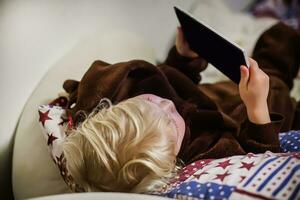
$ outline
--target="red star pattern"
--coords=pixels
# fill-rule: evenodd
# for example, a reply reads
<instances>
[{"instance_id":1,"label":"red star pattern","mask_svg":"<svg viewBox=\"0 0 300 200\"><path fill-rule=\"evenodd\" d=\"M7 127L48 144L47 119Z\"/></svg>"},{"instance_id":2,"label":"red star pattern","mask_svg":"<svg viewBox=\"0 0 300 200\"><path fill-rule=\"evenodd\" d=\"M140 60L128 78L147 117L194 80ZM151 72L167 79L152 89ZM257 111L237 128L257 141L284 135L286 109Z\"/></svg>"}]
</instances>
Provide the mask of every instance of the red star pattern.
<instances>
[{"instance_id":1,"label":"red star pattern","mask_svg":"<svg viewBox=\"0 0 300 200\"><path fill-rule=\"evenodd\" d=\"M52 132L51 134L47 134L48 136L47 145L51 145L52 146L53 145L53 141L59 138L56 137L52 135L54 134Z\"/></svg>"},{"instance_id":2,"label":"red star pattern","mask_svg":"<svg viewBox=\"0 0 300 200\"><path fill-rule=\"evenodd\" d=\"M194 174L193 176L198 179L203 175L208 174L208 173L204 171L204 172L199 173L201 174Z\"/></svg>"},{"instance_id":3,"label":"red star pattern","mask_svg":"<svg viewBox=\"0 0 300 200\"><path fill-rule=\"evenodd\" d=\"M182 169L182 173L180 173L180 176L178 180L181 181L185 181L189 176L193 175L195 170L194 169L200 170L201 169L210 164L213 159L206 159L204 160L200 160L193 163L187 166Z\"/></svg>"},{"instance_id":4,"label":"red star pattern","mask_svg":"<svg viewBox=\"0 0 300 200\"><path fill-rule=\"evenodd\" d=\"M200 160L195 162L190 166L192 167L196 167L198 170L201 169L210 164L211 161L213 161L213 159L203 159L205 160ZM189 166L186 168L189 169Z\"/></svg>"},{"instance_id":5,"label":"red star pattern","mask_svg":"<svg viewBox=\"0 0 300 200\"><path fill-rule=\"evenodd\" d=\"M217 166L215 167L223 167L221 168L225 169L229 166L234 164L230 163L230 159L222 162L219 162Z\"/></svg>"},{"instance_id":6,"label":"red star pattern","mask_svg":"<svg viewBox=\"0 0 300 200\"><path fill-rule=\"evenodd\" d=\"M62 154L58 157L59 156L55 156L57 160L57 164L59 168L60 172L64 179L68 179L70 177L67 177L71 175L68 174L67 168L66 170L66 165L63 154Z\"/></svg>"},{"instance_id":7,"label":"red star pattern","mask_svg":"<svg viewBox=\"0 0 300 200\"><path fill-rule=\"evenodd\" d=\"M240 176L241 180L238 182L240 183L247 177L245 176Z\"/></svg>"},{"instance_id":8,"label":"red star pattern","mask_svg":"<svg viewBox=\"0 0 300 200\"><path fill-rule=\"evenodd\" d=\"M222 183L223 181L224 180L226 176L230 175L232 174L227 172L229 171L227 171L223 174L216 174L216 178L215 176L214 180L220 179Z\"/></svg>"},{"instance_id":9,"label":"red star pattern","mask_svg":"<svg viewBox=\"0 0 300 200\"><path fill-rule=\"evenodd\" d=\"M268 154L263 155L266 157L264 158L272 157L270 156L272 155Z\"/></svg>"},{"instance_id":10,"label":"red star pattern","mask_svg":"<svg viewBox=\"0 0 300 200\"><path fill-rule=\"evenodd\" d=\"M62 153L59 157L57 156L55 156L57 161L57 164L61 165L63 162L64 157Z\"/></svg>"},{"instance_id":11,"label":"red star pattern","mask_svg":"<svg viewBox=\"0 0 300 200\"><path fill-rule=\"evenodd\" d=\"M44 126L46 120L51 120L53 119L48 116L48 115L50 111L49 109L48 111L47 111L44 113L40 111L39 112L39 120L42 124Z\"/></svg>"},{"instance_id":12,"label":"red star pattern","mask_svg":"<svg viewBox=\"0 0 300 200\"><path fill-rule=\"evenodd\" d=\"M57 125L59 125L63 126L63 124L69 121L69 119L62 116L60 117L62 121Z\"/></svg>"},{"instance_id":13,"label":"red star pattern","mask_svg":"<svg viewBox=\"0 0 300 200\"><path fill-rule=\"evenodd\" d=\"M293 152L294 153L293 156L294 158L299 159L300 159L300 153L298 151L297 153Z\"/></svg>"},{"instance_id":14,"label":"red star pattern","mask_svg":"<svg viewBox=\"0 0 300 200\"><path fill-rule=\"evenodd\" d=\"M244 162L240 162L242 163L242 166L238 168L245 168L249 171L251 168L255 166L254 163L255 162L248 163Z\"/></svg>"},{"instance_id":15,"label":"red star pattern","mask_svg":"<svg viewBox=\"0 0 300 200\"><path fill-rule=\"evenodd\" d=\"M254 156L256 155L252 153L248 153L246 156L249 158L256 157L258 156Z\"/></svg>"}]
</instances>

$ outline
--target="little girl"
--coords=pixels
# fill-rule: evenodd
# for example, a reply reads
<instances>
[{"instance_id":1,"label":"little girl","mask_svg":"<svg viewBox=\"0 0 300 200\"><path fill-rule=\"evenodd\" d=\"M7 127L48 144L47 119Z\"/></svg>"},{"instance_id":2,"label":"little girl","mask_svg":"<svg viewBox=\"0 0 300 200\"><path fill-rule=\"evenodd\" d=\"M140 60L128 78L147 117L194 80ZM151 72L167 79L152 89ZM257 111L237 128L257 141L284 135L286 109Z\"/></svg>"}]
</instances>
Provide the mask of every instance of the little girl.
<instances>
[{"instance_id":1,"label":"little girl","mask_svg":"<svg viewBox=\"0 0 300 200\"><path fill-rule=\"evenodd\" d=\"M73 118L75 125L63 146L67 169L77 184L87 191L104 191L145 193L159 189L176 174L176 161L181 160L187 164L200 159L211 158L219 158L251 152L258 153L267 151L280 152L278 136L278 132L293 129L299 129L300 119L299 105L289 94L298 71L300 54L300 33L280 23L268 30L259 38L253 53L253 59L249 58L250 68L241 65L241 79L238 86L229 80L213 84L197 84L201 79L199 72L206 68L207 62L190 49L180 28L177 35L176 47L172 48L165 63L157 66L141 60L135 60L111 65L102 61L95 61L80 82L72 80L65 81L64 88L69 94L68 112ZM88 116L83 117L82 112Z\"/></svg>"}]
</instances>

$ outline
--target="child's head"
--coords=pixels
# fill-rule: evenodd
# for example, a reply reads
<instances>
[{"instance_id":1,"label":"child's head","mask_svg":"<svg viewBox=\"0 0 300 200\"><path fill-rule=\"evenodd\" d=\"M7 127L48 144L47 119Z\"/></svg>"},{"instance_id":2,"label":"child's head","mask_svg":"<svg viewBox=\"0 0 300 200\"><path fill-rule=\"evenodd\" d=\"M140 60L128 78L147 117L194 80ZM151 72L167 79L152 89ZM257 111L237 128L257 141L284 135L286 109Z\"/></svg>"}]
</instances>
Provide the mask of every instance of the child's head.
<instances>
[{"instance_id":1,"label":"child's head","mask_svg":"<svg viewBox=\"0 0 300 200\"><path fill-rule=\"evenodd\" d=\"M76 129L72 130L63 146L63 149L66 160L66 166L69 172L77 183L87 191L108 191L131 192L143 193L155 190L163 185L167 179L174 175L176 155L178 154L177 143L178 128L174 124L174 119L166 112L161 109L151 102L146 100L146 96L142 95L137 97L126 100L117 104L106 107L91 115Z\"/></svg>"}]
</instances>

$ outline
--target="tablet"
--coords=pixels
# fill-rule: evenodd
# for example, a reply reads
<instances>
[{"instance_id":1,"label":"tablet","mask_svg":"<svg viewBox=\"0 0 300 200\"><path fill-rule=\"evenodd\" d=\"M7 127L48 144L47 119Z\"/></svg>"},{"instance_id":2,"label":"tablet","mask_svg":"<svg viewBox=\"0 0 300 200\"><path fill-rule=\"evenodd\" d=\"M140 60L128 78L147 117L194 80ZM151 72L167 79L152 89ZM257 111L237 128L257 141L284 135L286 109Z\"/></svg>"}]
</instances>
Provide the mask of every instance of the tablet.
<instances>
[{"instance_id":1,"label":"tablet","mask_svg":"<svg viewBox=\"0 0 300 200\"><path fill-rule=\"evenodd\" d=\"M210 63L235 83L239 84L240 78L240 66L243 65L249 67L247 56L245 50L240 47L236 44L228 40L223 36L214 30L193 17L182 10L176 7L174 7L176 14L183 31L185 38L189 45L191 49Z\"/></svg>"}]
</instances>

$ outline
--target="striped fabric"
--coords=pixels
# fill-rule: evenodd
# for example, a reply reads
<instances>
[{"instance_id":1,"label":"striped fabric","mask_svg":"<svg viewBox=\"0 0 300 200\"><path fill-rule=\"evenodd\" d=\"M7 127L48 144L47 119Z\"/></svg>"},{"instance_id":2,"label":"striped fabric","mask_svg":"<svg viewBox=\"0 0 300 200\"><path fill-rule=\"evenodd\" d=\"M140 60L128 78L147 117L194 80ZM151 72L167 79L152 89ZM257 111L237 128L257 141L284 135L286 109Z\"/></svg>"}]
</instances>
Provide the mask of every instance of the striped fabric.
<instances>
[{"instance_id":1,"label":"striped fabric","mask_svg":"<svg viewBox=\"0 0 300 200\"><path fill-rule=\"evenodd\" d=\"M268 151L263 154L248 154L244 156L234 156L222 159L198 161L185 167L174 181L163 191L161 195L172 198L185 199L189 198L200 199L275 199L300 199L300 152L284 153L276 154Z\"/></svg>"}]
</instances>

